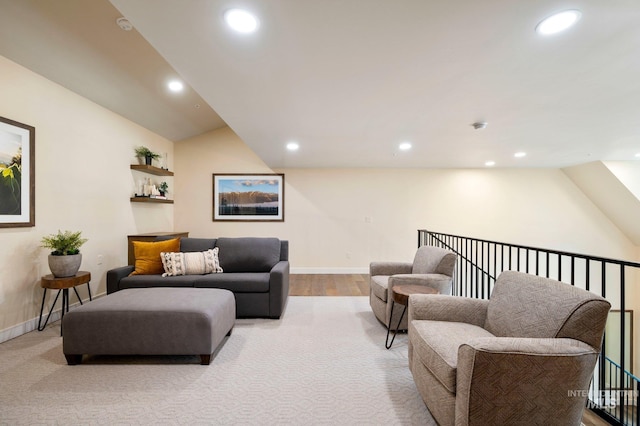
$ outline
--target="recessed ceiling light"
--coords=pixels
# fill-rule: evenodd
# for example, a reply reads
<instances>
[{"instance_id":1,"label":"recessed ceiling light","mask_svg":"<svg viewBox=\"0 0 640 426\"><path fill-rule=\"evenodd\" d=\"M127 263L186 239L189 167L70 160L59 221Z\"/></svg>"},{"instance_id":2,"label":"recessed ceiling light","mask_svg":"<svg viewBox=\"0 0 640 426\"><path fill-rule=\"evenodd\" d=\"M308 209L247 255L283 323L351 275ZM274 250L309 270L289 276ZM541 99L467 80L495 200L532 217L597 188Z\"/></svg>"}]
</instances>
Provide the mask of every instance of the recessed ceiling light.
<instances>
[{"instance_id":1,"label":"recessed ceiling light","mask_svg":"<svg viewBox=\"0 0 640 426\"><path fill-rule=\"evenodd\" d=\"M527 155L526 152L516 152L514 155L514 157L519 158L525 157Z\"/></svg>"},{"instance_id":2,"label":"recessed ceiling light","mask_svg":"<svg viewBox=\"0 0 640 426\"><path fill-rule=\"evenodd\" d=\"M177 80L173 80L168 83L168 87L171 91L175 92L179 92L183 90L184 86L183 83Z\"/></svg>"},{"instance_id":3,"label":"recessed ceiling light","mask_svg":"<svg viewBox=\"0 0 640 426\"><path fill-rule=\"evenodd\" d=\"M224 13L224 18L228 25L234 30L241 33L251 33L257 30L259 24L258 20L254 15L247 11L242 9L230 9Z\"/></svg>"},{"instance_id":4,"label":"recessed ceiling light","mask_svg":"<svg viewBox=\"0 0 640 426\"><path fill-rule=\"evenodd\" d=\"M560 12L546 18L536 26L536 32L543 35L552 35L563 31L574 25L581 17L581 12L578 10L565 10L567 11Z\"/></svg>"},{"instance_id":5,"label":"recessed ceiling light","mask_svg":"<svg viewBox=\"0 0 640 426\"><path fill-rule=\"evenodd\" d=\"M485 166L490 167L495 166L495 161L487 161L486 163L485 161Z\"/></svg>"},{"instance_id":6,"label":"recessed ceiling light","mask_svg":"<svg viewBox=\"0 0 640 426\"><path fill-rule=\"evenodd\" d=\"M287 144L286 147L289 151L297 151L299 148L299 144L295 142L291 142Z\"/></svg>"},{"instance_id":7,"label":"recessed ceiling light","mask_svg":"<svg viewBox=\"0 0 640 426\"><path fill-rule=\"evenodd\" d=\"M399 149L403 151L407 151L407 150L411 149L412 145L412 144L408 142L404 142L399 145Z\"/></svg>"}]
</instances>

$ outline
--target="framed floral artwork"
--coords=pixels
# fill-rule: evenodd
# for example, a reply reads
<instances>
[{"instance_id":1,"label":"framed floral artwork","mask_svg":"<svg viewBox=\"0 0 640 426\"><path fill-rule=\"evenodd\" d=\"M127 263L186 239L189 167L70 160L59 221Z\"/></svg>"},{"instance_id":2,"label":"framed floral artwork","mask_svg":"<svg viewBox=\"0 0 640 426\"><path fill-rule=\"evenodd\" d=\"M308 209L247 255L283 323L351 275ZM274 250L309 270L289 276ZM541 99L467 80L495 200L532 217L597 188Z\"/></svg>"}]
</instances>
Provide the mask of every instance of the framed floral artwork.
<instances>
[{"instance_id":1,"label":"framed floral artwork","mask_svg":"<svg viewBox=\"0 0 640 426\"><path fill-rule=\"evenodd\" d=\"M0 117L0 228L15 227L30 227L35 226L35 128L31 126L2 117Z\"/></svg>"}]
</instances>

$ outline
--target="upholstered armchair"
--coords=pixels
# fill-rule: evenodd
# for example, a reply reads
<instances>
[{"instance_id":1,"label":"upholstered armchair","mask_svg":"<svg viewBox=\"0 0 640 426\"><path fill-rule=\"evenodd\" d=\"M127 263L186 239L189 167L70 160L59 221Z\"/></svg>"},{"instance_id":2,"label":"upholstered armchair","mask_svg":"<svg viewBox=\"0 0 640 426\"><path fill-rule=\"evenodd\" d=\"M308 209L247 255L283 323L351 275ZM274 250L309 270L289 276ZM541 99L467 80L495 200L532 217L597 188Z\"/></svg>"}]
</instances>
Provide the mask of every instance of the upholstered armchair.
<instances>
[{"instance_id":1,"label":"upholstered armchair","mask_svg":"<svg viewBox=\"0 0 640 426\"><path fill-rule=\"evenodd\" d=\"M375 315L385 326L389 326L389 321L393 318L393 327L397 324L404 309L403 305L395 304L392 311L392 299L390 290L393 286L402 284L423 285L435 288L441 294L449 294L451 290L453 273L456 261L456 255L448 250L432 246L421 246L416 253L413 262L371 262L370 267L370 305ZM407 330L407 316L405 314L398 328Z\"/></svg>"},{"instance_id":2,"label":"upholstered armchair","mask_svg":"<svg viewBox=\"0 0 640 426\"><path fill-rule=\"evenodd\" d=\"M600 296L558 281L508 270L498 277L490 300L438 295L413 295L409 300L409 344L408 348L409 366L420 394L439 425L580 425L587 393L601 346L607 316L611 305Z\"/></svg>"}]
</instances>

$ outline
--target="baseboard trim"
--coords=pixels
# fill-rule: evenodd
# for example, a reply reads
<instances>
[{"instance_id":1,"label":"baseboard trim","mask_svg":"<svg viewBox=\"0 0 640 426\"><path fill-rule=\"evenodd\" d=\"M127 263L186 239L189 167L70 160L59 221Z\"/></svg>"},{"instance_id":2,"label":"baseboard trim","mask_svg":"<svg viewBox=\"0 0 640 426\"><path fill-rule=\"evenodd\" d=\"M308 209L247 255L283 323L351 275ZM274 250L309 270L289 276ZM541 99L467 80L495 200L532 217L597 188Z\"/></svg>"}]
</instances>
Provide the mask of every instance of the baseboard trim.
<instances>
[{"instance_id":1,"label":"baseboard trim","mask_svg":"<svg viewBox=\"0 0 640 426\"><path fill-rule=\"evenodd\" d=\"M0 343L13 339L37 329L39 319L39 315L32 319L0 331ZM61 308L52 312L49 320L47 326L55 322L60 320L61 314ZM91 298L94 300L105 295L105 293L102 293L94 296ZM49 305L44 313L42 314L45 320L48 313ZM70 309L76 306L80 305L78 301L70 305ZM88 298L82 303L89 302Z\"/></svg>"},{"instance_id":2,"label":"baseboard trim","mask_svg":"<svg viewBox=\"0 0 640 426\"><path fill-rule=\"evenodd\" d=\"M369 272L368 267L363 267L331 268L332 267L327 268L319 267L320 268L312 267L298 267L294 268L291 268L290 273L293 274L368 274Z\"/></svg>"}]
</instances>

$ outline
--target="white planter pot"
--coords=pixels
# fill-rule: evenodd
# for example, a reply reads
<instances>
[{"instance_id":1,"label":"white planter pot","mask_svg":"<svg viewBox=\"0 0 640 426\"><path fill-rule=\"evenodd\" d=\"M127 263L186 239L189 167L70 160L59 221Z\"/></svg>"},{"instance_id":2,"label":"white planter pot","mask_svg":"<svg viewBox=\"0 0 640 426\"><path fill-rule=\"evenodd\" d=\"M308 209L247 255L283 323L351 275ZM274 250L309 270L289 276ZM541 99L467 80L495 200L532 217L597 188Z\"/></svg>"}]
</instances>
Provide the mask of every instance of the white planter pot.
<instances>
[{"instance_id":1,"label":"white planter pot","mask_svg":"<svg viewBox=\"0 0 640 426\"><path fill-rule=\"evenodd\" d=\"M70 277L76 275L80 267L82 259L82 254L77 254L75 255L71 255L59 256L49 255L48 258L49 267L51 271L54 276L59 278L66 277Z\"/></svg>"}]
</instances>

